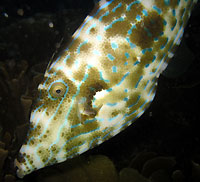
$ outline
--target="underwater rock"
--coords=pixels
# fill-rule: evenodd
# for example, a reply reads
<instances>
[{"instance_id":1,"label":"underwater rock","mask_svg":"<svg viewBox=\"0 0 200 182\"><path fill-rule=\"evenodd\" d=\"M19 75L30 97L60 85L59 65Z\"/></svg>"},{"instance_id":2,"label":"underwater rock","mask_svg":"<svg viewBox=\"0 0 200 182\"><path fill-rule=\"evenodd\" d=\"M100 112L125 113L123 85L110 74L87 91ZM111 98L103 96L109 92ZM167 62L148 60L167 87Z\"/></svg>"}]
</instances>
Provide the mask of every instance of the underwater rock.
<instances>
[{"instance_id":1,"label":"underwater rock","mask_svg":"<svg viewBox=\"0 0 200 182\"><path fill-rule=\"evenodd\" d=\"M157 157L153 159L149 160L145 163L141 172L142 175L146 177L148 177L152 175L153 173L154 172L161 169L168 171L171 171L174 166L176 163L175 159L172 157L164 157L160 156L162 157Z\"/></svg>"},{"instance_id":2,"label":"underwater rock","mask_svg":"<svg viewBox=\"0 0 200 182\"><path fill-rule=\"evenodd\" d=\"M121 170L119 176L119 182L150 182L150 180L149 180L144 177L136 170L132 168L125 168Z\"/></svg>"},{"instance_id":3,"label":"underwater rock","mask_svg":"<svg viewBox=\"0 0 200 182\"><path fill-rule=\"evenodd\" d=\"M4 176L4 181L14 181L15 179L10 176L9 177L10 173L14 174L15 172L13 168L13 158L18 152L18 150L27 134L28 125L29 117L29 113L32 102L32 94L34 91L34 87L30 77L27 72L28 68L28 63L25 61L17 61L13 59L12 60L8 60L4 62L0 62L0 88L1 86L0 93L0 119L1 117L0 126L0 140L3 142L0 142L0 148L2 148L0 152L0 169L1 173L9 176ZM7 158L9 160L4 160Z\"/></svg>"},{"instance_id":4,"label":"underwater rock","mask_svg":"<svg viewBox=\"0 0 200 182\"><path fill-rule=\"evenodd\" d=\"M34 84L38 85L41 81L44 76L43 74L39 74L35 76L34 75L33 80Z\"/></svg>"},{"instance_id":5,"label":"underwater rock","mask_svg":"<svg viewBox=\"0 0 200 182\"><path fill-rule=\"evenodd\" d=\"M25 137L26 137L29 126L29 123L25 123L25 124L17 126L15 133L16 133L17 142L18 146L21 146L22 142L23 142ZM17 146L16 148L18 148Z\"/></svg>"},{"instance_id":6,"label":"underwater rock","mask_svg":"<svg viewBox=\"0 0 200 182\"><path fill-rule=\"evenodd\" d=\"M4 87L2 88L8 91L14 91L12 92L14 93L10 92L14 98L18 97L23 90L24 92L24 88L21 88L22 84L24 84L24 80L26 79L25 74L28 68L28 64L27 61L23 60L18 62L12 59L8 60L4 61L6 62L0 62L0 70L1 72L0 77L2 81L0 82L3 83L4 81Z\"/></svg>"},{"instance_id":7,"label":"underwater rock","mask_svg":"<svg viewBox=\"0 0 200 182\"><path fill-rule=\"evenodd\" d=\"M32 98L24 95L22 95L20 99L24 113L25 120L29 121L27 120L29 120L30 110L32 103Z\"/></svg>"},{"instance_id":8,"label":"underwater rock","mask_svg":"<svg viewBox=\"0 0 200 182\"><path fill-rule=\"evenodd\" d=\"M5 142L4 144L1 140L0 142L0 148L5 149Z\"/></svg>"},{"instance_id":9,"label":"underwater rock","mask_svg":"<svg viewBox=\"0 0 200 182\"><path fill-rule=\"evenodd\" d=\"M118 176L114 165L111 160L107 157L102 155L98 155L96 156L92 156L87 159L83 159L83 157L79 157L66 162L55 166L51 168L43 170L43 172L39 174L37 181L49 182L53 182L57 181L62 182L92 182L117 182L118 180Z\"/></svg>"},{"instance_id":10,"label":"underwater rock","mask_svg":"<svg viewBox=\"0 0 200 182\"><path fill-rule=\"evenodd\" d=\"M179 169L175 168L177 165L178 164L174 157L170 157L158 156L159 155L153 152L141 152L132 159L129 166L133 168L142 176L152 182L185 182L186 177L184 176L183 172Z\"/></svg>"},{"instance_id":11,"label":"underwater rock","mask_svg":"<svg viewBox=\"0 0 200 182\"><path fill-rule=\"evenodd\" d=\"M1 177L2 169L5 161L8 155L8 151L0 148L0 179Z\"/></svg>"},{"instance_id":12,"label":"underwater rock","mask_svg":"<svg viewBox=\"0 0 200 182\"><path fill-rule=\"evenodd\" d=\"M146 151L139 153L131 162L130 167L131 167L138 170L139 171L141 171L143 167L143 166L146 162L147 161L156 157L158 155L154 152L144 152Z\"/></svg>"},{"instance_id":13,"label":"underwater rock","mask_svg":"<svg viewBox=\"0 0 200 182\"><path fill-rule=\"evenodd\" d=\"M48 62L41 62L43 63L39 63L37 64L32 66L30 70L31 74L34 76L40 75L40 73L43 77L45 71L48 64Z\"/></svg>"},{"instance_id":14,"label":"underwater rock","mask_svg":"<svg viewBox=\"0 0 200 182\"><path fill-rule=\"evenodd\" d=\"M10 146L11 140L12 138L10 133L8 132L6 132L3 137L2 140L4 144L5 142L5 148L8 148L9 144Z\"/></svg>"},{"instance_id":15,"label":"underwater rock","mask_svg":"<svg viewBox=\"0 0 200 182\"><path fill-rule=\"evenodd\" d=\"M159 170L157 171L156 171L153 173L152 174L150 178L149 178L151 182L171 182L170 177L170 175L166 172L168 171L163 170Z\"/></svg>"},{"instance_id":16,"label":"underwater rock","mask_svg":"<svg viewBox=\"0 0 200 182\"><path fill-rule=\"evenodd\" d=\"M7 174L6 176L5 174L4 181L5 182L15 182L16 180L16 179L13 175L9 174Z\"/></svg>"},{"instance_id":17,"label":"underwater rock","mask_svg":"<svg viewBox=\"0 0 200 182\"><path fill-rule=\"evenodd\" d=\"M84 182L88 182L88 177L84 170L82 166L83 166L86 161L81 157L77 157L76 159L70 160L66 163L66 162L53 166L46 168L36 172L36 174L34 174L34 173L27 176L28 180L28 181L32 179L32 176L37 176L35 180L36 181L41 182L39 181L46 182L53 182L57 181L62 182L68 181L66 182L73 182L77 181Z\"/></svg>"},{"instance_id":18,"label":"underwater rock","mask_svg":"<svg viewBox=\"0 0 200 182\"><path fill-rule=\"evenodd\" d=\"M8 60L4 63L0 61L0 87L2 88L0 92L0 95L2 98L0 102L0 116L2 120L2 126L4 129L4 131L8 131L11 132L11 136L13 133L13 129L19 124L24 122L22 107L20 100L21 95L26 92L27 86L27 79L28 79L27 75L25 76L28 66L27 62L25 61L20 61L18 62L14 60ZM12 127L9 126L12 125Z\"/></svg>"},{"instance_id":19,"label":"underwater rock","mask_svg":"<svg viewBox=\"0 0 200 182\"><path fill-rule=\"evenodd\" d=\"M177 170L173 172L172 177L173 182L184 182L185 180L185 178L182 172L183 171Z\"/></svg>"},{"instance_id":20,"label":"underwater rock","mask_svg":"<svg viewBox=\"0 0 200 182\"><path fill-rule=\"evenodd\" d=\"M84 168L89 176L89 178L91 181L92 182L103 182L101 181L108 182L116 182L118 178L115 167L113 163L108 157L101 155L97 155L95 156L91 156L88 161L84 166Z\"/></svg>"},{"instance_id":21,"label":"underwater rock","mask_svg":"<svg viewBox=\"0 0 200 182\"><path fill-rule=\"evenodd\" d=\"M200 165L198 163L194 162L192 162L192 178L193 182L199 182L200 180Z\"/></svg>"}]
</instances>

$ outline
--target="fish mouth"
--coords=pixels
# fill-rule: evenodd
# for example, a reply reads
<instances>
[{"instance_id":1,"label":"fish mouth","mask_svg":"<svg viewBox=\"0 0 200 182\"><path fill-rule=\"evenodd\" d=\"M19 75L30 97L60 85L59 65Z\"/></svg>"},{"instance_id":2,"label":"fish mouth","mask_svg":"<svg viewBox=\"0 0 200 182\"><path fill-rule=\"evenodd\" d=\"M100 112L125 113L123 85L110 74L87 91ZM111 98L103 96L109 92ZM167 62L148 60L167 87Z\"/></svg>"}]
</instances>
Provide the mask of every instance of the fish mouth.
<instances>
[{"instance_id":1,"label":"fish mouth","mask_svg":"<svg viewBox=\"0 0 200 182\"><path fill-rule=\"evenodd\" d=\"M24 174L25 170L25 166L22 164L16 159L14 161L14 166L16 170L17 177L22 178L25 176L25 172Z\"/></svg>"}]
</instances>

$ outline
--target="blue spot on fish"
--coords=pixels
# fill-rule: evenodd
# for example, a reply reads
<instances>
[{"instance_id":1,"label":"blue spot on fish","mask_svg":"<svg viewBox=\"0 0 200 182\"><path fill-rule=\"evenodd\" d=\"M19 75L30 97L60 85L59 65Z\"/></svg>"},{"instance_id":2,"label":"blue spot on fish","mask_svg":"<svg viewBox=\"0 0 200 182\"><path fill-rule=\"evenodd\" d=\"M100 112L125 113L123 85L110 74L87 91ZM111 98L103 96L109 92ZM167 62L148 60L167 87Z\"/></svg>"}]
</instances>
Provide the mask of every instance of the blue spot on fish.
<instances>
[{"instance_id":1,"label":"blue spot on fish","mask_svg":"<svg viewBox=\"0 0 200 182\"><path fill-rule=\"evenodd\" d=\"M126 37L126 39L132 49L137 47L136 46L136 45L131 42L129 38L130 37Z\"/></svg>"},{"instance_id":2,"label":"blue spot on fish","mask_svg":"<svg viewBox=\"0 0 200 182\"><path fill-rule=\"evenodd\" d=\"M96 55L101 56L101 53L99 51L95 50L93 50L93 53Z\"/></svg>"},{"instance_id":3,"label":"blue spot on fish","mask_svg":"<svg viewBox=\"0 0 200 182\"><path fill-rule=\"evenodd\" d=\"M143 9L142 12L145 16L148 16L148 13L146 9Z\"/></svg>"},{"instance_id":4,"label":"blue spot on fish","mask_svg":"<svg viewBox=\"0 0 200 182\"><path fill-rule=\"evenodd\" d=\"M137 21L140 21L141 20L141 16L139 15L137 15L136 18Z\"/></svg>"},{"instance_id":5,"label":"blue spot on fish","mask_svg":"<svg viewBox=\"0 0 200 182\"><path fill-rule=\"evenodd\" d=\"M132 6L135 4L139 4L141 2L138 0L136 1L135 1L129 4L131 5L128 5L127 10L128 11L130 11Z\"/></svg>"},{"instance_id":6,"label":"blue spot on fish","mask_svg":"<svg viewBox=\"0 0 200 182\"><path fill-rule=\"evenodd\" d=\"M102 80L108 83L110 82L110 81L103 78L103 74L102 71L99 72L100 76L100 80Z\"/></svg>"},{"instance_id":7,"label":"blue spot on fish","mask_svg":"<svg viewBox=\"0 0 200 182\"><path fill-rule=\"evenodd\" d=\"M128 34L131 35L132 34L132 30L135 29L136 29L136 25L134 23L129 31L128 29Z\"/></svg>"},{"instance_id":8,"label":"blue spot on fish","mask_svg":"<svg viewBox=\"0 0 200 182\"><path fill-rule=\"evenodd\" d=\"M118 48L118 44L114 42L113 43L112 41L111 46L114 50Z\"/></svg>"},{"instance_id":9,"label":"blue spot on fish","mask_svg":"<svg viewBox=\"0 0 200 182\"><path fill-rule=\"evenodd\" d=\"M121 17L115 20L109 25L104 28L105 31L113 27L111 26L118 22L123 21L125 20L123 19L125 18Z\"/></svg>"},{"instance_id":10,"label":"blue spot on fish","mask_svg":"<svg viewBox=\"0 0 200 182\"><path fill-rule=\"evenodd\" d=\"M135 86L135 88L137 88L139 84L143 77L144 76L140 76L140 77L138 81Z\"/></svg>"},{"instance_id":11,"label":"blue spot on fish","mask_svg":"<svg viewBox=\"0 0 200 182\"><path fill-rule=\"evenodd\" d=\"M89 34L91 30L91 29L96 27L96 23L92 24L86 31L87 34Z\"/></svg>"},{"instance_id":12,"label":"blue spot on fish","mask_svg":"<svg viewBox=\"0 0 200 182\"><path fill-rule=\"evenodd\" d=\"M101 22L103 18L104 17L109 15L109 11L105 11L107 12L103 14L99 19Z\"/></svg>"},{"instance_id":13,"label":"blue spot on fish","mask_svg":"<svg viewBox=\"0 0 200 182\"><path fill-rule=\"evenodd\" d=\"M96 37L98 41L101 41L102 40L102 36L98 35L96 36L98 37Z\"/></svg>"},{"instance_id":14,"label":"blue spot on fish","mask_svg":"<svg viewBox=\"0 0 200 182\"><path fill-rule=\"evenodd\" d=\"M65 56L63 60L64 64L66 64L68 59L70 58L70 55L66 55L68 56Z\"/></svg>"},{"instance_id":15,"label":"blue spot on fish","mask_svg":"<svg viewBox=\"0 0 200 182\"><path fill-rule=\"evenodd\" d=\"M129 52L128 54L126 51L125 55L127 59L130 58Z\"/></svg>"},{"instance_id":16,"label":"blue spot on fish","mask_svg":"<svg viewBox=\"0 0 200 182\"><path fill-rule=\"evenodd\" d=\"M112 67L112 72L115 73L117 72L117 67L115 66Z\"/></svg>"},{"instance_id":17,"label":"blue spot on fish","mask_svg":"<svg viewBox=\"0 0 200 182\"><path fill-rule=\"evenodd\" d=\"M119 3L116 7L112 9L112 12L116 12L116 10L122 6L122 3Z\"/></svg>"},{"instance_id":18,"label":"blue spot on fish","mask_svg":"<svg viewBox=\"0 0 200 182\"><path fill-rule=\"evenodd\" d=\"M154 5L153 8L159 15L162 13L162 10L158 8L158 7Z\"/></svg>"},{"instance_id":19,"label":"blue spot on fish","mask_svg":"<svg viewBox=\"0 0 200 182\"><path fill-rule=\"evenodd\" d=\"M137 60L133 65L135 66L136 65L140 63L141 62Z\"/></svg>"},{"instance_id":20,"label":"blue spot on fish","mask_svg":"<svg viewBox=\"0 0 200 182\"><path fill-rule=\"evenodd\" d=\"M122 83L125 79L130 73L131 72L127 72L122 78L120 82L117 84L116 85L118 86L122 84Z\"/></svg>"},{"instance_id":21,"label":"blue spot on fish","mask_svg":"<svg viewBox=\"0 0 200 182\"><path fill-rule=\"evenodd\" d=\"M110 54L109 54L106 56L110 59L108 60L114 61L115 57Z\"/></svg>"},{"instance_id":22,"label":"blue spot on fish","mask_svg":"<svg viewBox=\"0 0 200 182\"><path fill-rule=\"evenodd\" d=\"M111 106L112 107L117 105L117 103L108 103L105 105Z\"/></svg>"},{"instance_id":23,"label":"blue spot on fish","mask_svg":"<svg viewBox=\"0 0 200 182\"><path fill-rule=\"evenodd\" d=\"M87 41L89 40L86 40L80 44L77 50L78 55L80 52L81 47L89 42Z\"/></svg>"},{"instance_id":24,"label":"blue spot on fish","mask_svg":"<svg viewBox=\"0 0 200 182\"><path fill-rule=\"evenodd\" d=\"M167 7L170 3L170 0L164 0L166 6L167 4Z\"/></svg>"}]
</instances>

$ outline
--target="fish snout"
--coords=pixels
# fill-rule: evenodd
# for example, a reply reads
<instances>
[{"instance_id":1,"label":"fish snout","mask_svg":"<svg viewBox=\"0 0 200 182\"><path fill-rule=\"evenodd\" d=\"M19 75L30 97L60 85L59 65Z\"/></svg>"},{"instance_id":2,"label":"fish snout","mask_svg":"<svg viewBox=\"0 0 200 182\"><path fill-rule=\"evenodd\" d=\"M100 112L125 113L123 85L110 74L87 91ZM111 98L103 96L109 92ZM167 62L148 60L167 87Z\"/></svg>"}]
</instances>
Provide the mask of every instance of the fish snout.
<instances>
[{"instance_id":1,"label":"fish snout","mask_svg":"<svg viewBox=\"0 0 200 182\"><path fill-rule=\"evenodd\" d=\"M14 161L14 166L16 170L16 173L19 178L22 178L26 175L25 170L25 165L22 164L24 163L19 162L19 160L17 157Z\"/></svg>"}]
</instances>

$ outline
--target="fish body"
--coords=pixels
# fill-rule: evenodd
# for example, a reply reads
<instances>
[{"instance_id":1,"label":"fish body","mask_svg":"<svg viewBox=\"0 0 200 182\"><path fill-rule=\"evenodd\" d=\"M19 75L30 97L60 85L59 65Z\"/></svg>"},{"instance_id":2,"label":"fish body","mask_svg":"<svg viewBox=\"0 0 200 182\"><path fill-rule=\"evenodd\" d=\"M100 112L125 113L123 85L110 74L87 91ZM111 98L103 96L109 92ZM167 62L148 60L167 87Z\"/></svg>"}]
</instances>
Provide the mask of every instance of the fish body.
<instances>
[{"instance_id":1,"label":"fish body","mask_svg":"<svg viewBox=\"0 0 200 182\"><path fill-rule=\"evenodd\" d=\"M72 36L72 40L66 49L62 53L47 69L45 73L43 82L38 86L38 97L33 106L30 118L30 127L27 138L20 150L21 160L15 160L15 164L18 168L17 173L18 177L22 177L31 172L50 165L61 162L78 155L114 136L134 122L137 118L141 116L154 98L158 78L160 74L167 66L169 59L173 57L175 49L180 42L186 24L196 0L101 0L96 5L91 14L87 17L79 28Z\"/></svg>"}]
</instances>

